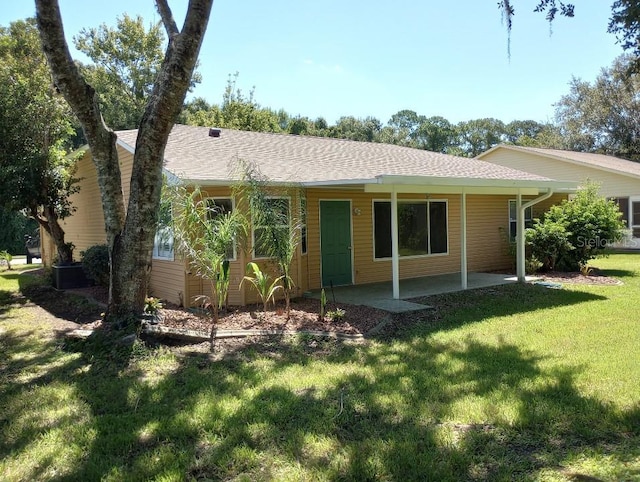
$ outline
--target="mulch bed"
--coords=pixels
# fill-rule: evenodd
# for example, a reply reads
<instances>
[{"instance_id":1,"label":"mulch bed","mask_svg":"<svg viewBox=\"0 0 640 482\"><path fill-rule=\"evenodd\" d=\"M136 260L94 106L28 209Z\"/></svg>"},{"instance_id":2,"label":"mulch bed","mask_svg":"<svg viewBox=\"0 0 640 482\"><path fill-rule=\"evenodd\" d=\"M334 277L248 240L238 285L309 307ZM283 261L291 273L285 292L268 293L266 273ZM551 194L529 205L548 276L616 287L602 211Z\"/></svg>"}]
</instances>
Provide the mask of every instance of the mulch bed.
<instances>
[{"instance_id":1,"label":"mulch bed","mask_svg":"<svg viewBox=\"0 0 640 482\"><path fill-rule=\"evenodd\" d=\"M323 321L318 319L320 300L306 298L292 299L290 317L288 321L284 312L284 302L280 301L276 305L270 304L267 313L262 313L262 304L243 307L235 307L220 312L217 330L260 330L296 332L327 332L331 334L365 335L384 322L390 322L385 332L398 323L407 323L413 318L425 317L425 312L418 312L401 316L393 316L385 311L370 307L358 305L338 304L345 311L344 318L333 321L327 315ZM182 308L166 302L160 311L161 325L168 328L209 333L212 327L211 318L208 314ZM605 275L595 268L588 277L580 273L564 272L551 272L538 275L543 281L564 284L613 285L622 284L619 280ZM82 294L105 304L108 300L108 291L101 287L80 288L67 291ZM328 303L327 310L335 309L334 303Z\"/></svg>"},{"instance_id":2,"label":"mulch bed","mask_svg":"<svg viewBox=\"0 0 640 482\"><path fill-rule=\"evenodd\" d=\"M599 270L594 268L590 274L586 276L578 272L556 272L554 271L540 274L540 277L545 281L557 283L599 285L619 285L623 283L616 278L608 277Z\"/></svg>"},{"instance_id":3,"label":"mulch bed","mask_svg":"<svg viewBox=\"0 0 640 482\"><path fill-rule=\"evenodd\" d=\"M219 315L217 330L276 330L299 331L318 331L356 335L365 334L378 325L389 316L387 312L375 308L358 305L337 304L345 311L344 318L333 321L326 315L324 320L319 320L320 301L315 299L302 298L292 300L290 318L286 319L283 302L277 302L275 310L271 304L267 313L262 313L262 306L251 305L246 307L234 307L227 312L223 310ZM163 325L168 327L208 332L211 328L210 317L170 305L167 305L160 311ZM333 309L332 303L326 309Z\"/></svg>"}]
</instances>

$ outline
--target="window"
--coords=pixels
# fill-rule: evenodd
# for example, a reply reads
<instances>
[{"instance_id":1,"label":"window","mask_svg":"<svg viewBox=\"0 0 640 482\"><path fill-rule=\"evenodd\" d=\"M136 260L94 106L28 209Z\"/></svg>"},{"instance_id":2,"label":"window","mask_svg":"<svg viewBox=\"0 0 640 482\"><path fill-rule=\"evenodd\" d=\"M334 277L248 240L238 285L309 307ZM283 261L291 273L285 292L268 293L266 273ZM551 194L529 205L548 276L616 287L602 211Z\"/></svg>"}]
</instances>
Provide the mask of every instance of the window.
<instances>
[{"instance_id":1,"label":"window","mask_svg":"<svg viewBox=\"0 0 640 482\"><path fill-rule=\"evenodd\" d=\"M307 205L306 198L302 197L300 199L300 228L301 230L300 237L301 253L306 255L307 251Z\"/></svg>"},{"instance_id":2,"label":"window","mask_svg":"<svg viewBox=\"0 0 640 482\"><path fill-rule=\"evenodd\" d=\"M633 237L640 238L640 200L632 200L631 205L631 213L632 225L631 227L633 231Z\"/></svg>"},{"instance_id":3,"label":"window","mask_svg":"<svg viewBox=\"0 0 640 482\"><path fill-rule=\"evenodd\" d=\"M448 252L447 218L447 201L398 201L398 250L400 256L421 256L435 254L443 254ZM391 236L391 203L387 201L374 201L374 259L383 259L392 257Z\"/></svg>"},{"instance_id":4,"label":"window","mask_svg":"<svg viewBox=\"0 0 640 482\"><path fill-rule=\"evenodd\" d=\"M268 257L270 249L269 243L274 242L274 238L289 236L289 229L290 211L289 198L280 197L266 198L267 207L264 221L264 225L254 225L253 236L254 258L261 258Z\"/></svg>"},{"instance_id":5,"label":"window","mask_svg":"<svg viewBox=\"0 0 640 482\"><path fill-rule=\"evenodd\" d=\"M173 240L173 234L171 229L167 227L157 229L154 240L153 253L153 259L158 259L174 261Z\"/></svg>"},{"instance_id":6,"label":"window","mask_svg":"<svg viewBox=\"0 0 640 482\"><path fill-rule=\"evenodd\" d=\"M629 218L629 197L624 197L620 198L611 198L617 205L622 215L620 219L622 220L627 228L630 227Z\"/></svg>"},{"instance_id":7,"label":"window","mask_svg":"<svg viewBox=\"0 0 640 482\"><path fill-rule=\"evenodd\" d=\"M511 241L515 241L516 236L517 232L517 204L516 200L509 200L509 233ZM533 226L532 207L528 207L525 211L525 228L530 228Z\"/></svg>"},{"instance_id":8,"label":"window","mask_svg":"<svg viewBox=\"0 0 640 482\"><path fill-rule=\"evenodd\" d=\"M219 216L220 216L232 213L234 209L232 198L207 198L208 216L209 220L215 220ZM236 260L236 247L234 242L227 250L226 256L228 260Z\"/></svg>"}]
</instances>

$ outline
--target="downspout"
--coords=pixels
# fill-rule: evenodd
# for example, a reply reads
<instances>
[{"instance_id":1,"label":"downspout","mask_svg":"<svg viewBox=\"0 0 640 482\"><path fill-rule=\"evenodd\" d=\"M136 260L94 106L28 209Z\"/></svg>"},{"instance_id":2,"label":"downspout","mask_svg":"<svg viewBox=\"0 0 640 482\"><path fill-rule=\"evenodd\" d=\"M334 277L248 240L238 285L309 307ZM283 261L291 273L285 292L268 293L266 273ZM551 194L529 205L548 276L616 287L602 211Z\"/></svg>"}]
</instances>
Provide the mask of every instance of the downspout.
<instances>
[{"instance_id":1,"label":"downspout","mask_svg":"<svg viewBox=\"0 0 640 482\"><path fill-rule=\"evenodd\" d=\"M391 194L391 222L392 244L392 285L393 299L400 299L399 280L399 244L398 237L397 192L394 184Z\"/></svg>"},{"instance_id":2,"label":"downspout","mask_svg":"<svg viewBox=\"0 0 640 482\"><path fill-rule=\"evenodd\" d=\"M519 282L526 282L525 257L525 210L551 197L554 193L553 189L549 188L546 193L532 200L522 204L522 197L519 192L517 196L517 221L516 225L517 231L516 239L517 245L517 278Z\"/></svg>"},{"instance_id":3,"label":"downspout","mask_svg":"<svg viewBox=\"0 0 640 482\"><path fill-rule=\"evenodd\" d=\"M466 206L467 204L466 193L463 187L461 195L461 289L465 291L468 287L468 277L467 254L467 211Z\"/></svg>"}]
</instances>

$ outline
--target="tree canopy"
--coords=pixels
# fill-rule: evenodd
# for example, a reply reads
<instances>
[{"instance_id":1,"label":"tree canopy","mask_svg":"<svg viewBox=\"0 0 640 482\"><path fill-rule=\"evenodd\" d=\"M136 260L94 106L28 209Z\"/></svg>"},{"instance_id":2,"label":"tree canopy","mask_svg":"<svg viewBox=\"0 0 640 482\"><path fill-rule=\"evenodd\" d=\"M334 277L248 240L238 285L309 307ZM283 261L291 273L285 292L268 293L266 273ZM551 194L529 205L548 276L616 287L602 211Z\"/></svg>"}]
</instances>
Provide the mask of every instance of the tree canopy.
<instances>
[{"instance_id":1,"label":"tree canopy","mask_svg":"<svg viewBox=\"0 0 640 482\"><path fill-rule=\"evenodd\" d=\"M573 78L570 84L570 92L561 98L556 105L556 120L566 148L572 150L602 153L633 160L640 160L640 74L629 73L630 66L634 61L633 57L625 55L615 60L611 66L603 69L593 83Z\"/></svg>"},{"instance_id":2,"label":"tree canopy","mask_svg":"<svg viewBox=\"0 0 640 482\"><path fill-rule=\"evenodd\" d=\"M53 86L46 59L42 53L39 38L34 19L12 22L8 28L0 27L0 140L0 171L0 204L9 211L25 210L28 214L39 222L52 237L56 245L60 262L70 262L72 258L71 246L65 243L64 232L59 222L74 211L68 197L77 190L74 174L74 160L67 155L74 132L69 107Z\"/></svg>"}]
</instances>

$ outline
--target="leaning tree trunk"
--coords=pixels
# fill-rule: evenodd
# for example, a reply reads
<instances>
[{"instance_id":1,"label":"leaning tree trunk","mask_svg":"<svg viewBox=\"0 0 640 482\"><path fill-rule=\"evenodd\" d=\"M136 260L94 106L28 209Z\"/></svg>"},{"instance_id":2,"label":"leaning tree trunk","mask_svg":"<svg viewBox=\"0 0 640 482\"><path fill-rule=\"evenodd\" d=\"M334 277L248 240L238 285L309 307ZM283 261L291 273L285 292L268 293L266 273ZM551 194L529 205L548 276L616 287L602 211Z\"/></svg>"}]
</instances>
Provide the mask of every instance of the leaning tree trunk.
<instances>
[{"instance_id":1,"label":"leaning tree trunk","mask_svg":"<svg viewBox=\"0 0 640 482\"><path fill-rule=\"evenodd\" d=\"M65 242L65 233L60 225L59 220L54 208L50 206L45 206L43 210L44 219L37 215L34 217L50 236L55 244L58 255L58 262L61 264L71 264L73 261L73 250L71 244Z\"/></svg>"},{"instance_id":2,"label":"leaning tree trunk","mask_svg":"<svg viewBox=\"0 0 640 482\"><path fill-rule=\"evenodd\" d=\"M166 0L156 0L157 7L168 34L169 42L163 63L139 127L130 186L130 196L125 216L124 202L116 144L116 136L103 122L94 89L85 82L72 60L65 39L57 0L36 0L37 19L43 45L56 85L69 103L80 122L89 144L97 171L105 219L105 226L111 261L111 277L108 316L123 319L137 317L143 310L160 199L164 150L173 124L183 104L190 83L209 18L213 0L191 0L182 30L178 30Z\"/></svg>"}]
</instances>

